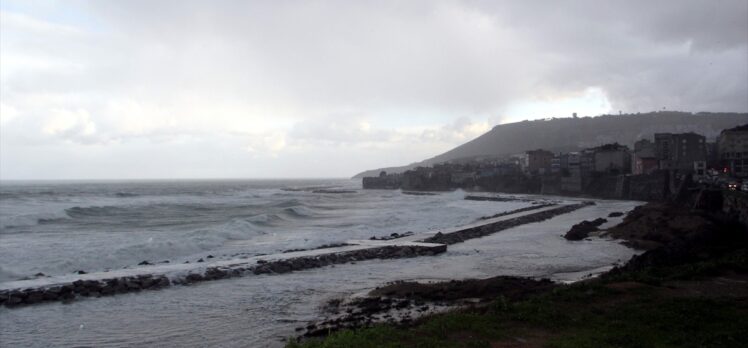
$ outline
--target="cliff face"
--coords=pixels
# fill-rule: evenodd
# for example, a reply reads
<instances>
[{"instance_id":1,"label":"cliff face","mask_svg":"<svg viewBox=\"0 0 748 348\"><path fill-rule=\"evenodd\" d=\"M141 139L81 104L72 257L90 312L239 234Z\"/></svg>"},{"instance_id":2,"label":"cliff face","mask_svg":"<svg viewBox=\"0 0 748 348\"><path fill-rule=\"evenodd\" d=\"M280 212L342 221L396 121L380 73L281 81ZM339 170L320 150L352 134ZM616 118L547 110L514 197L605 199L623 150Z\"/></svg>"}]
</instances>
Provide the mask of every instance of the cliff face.
<instances>
[{"instance_id":1,"label":"cliff face","mask_svg":"<svg viewBox=\"0 0 748 348\"><path fill-rule=\"evenodd\" d=\"M540 148L556 152L563 151L573 151L608 143L618 143L632 147L634 142L643 138L653 138L654 133L667 132L679 133L684 132L694 132L705 135L708 141L714 141L721 130L748 123L748 113L699 113L695 114L679 112L657 112L642 114L608 115L596 117L568 118L519 122L496 126L490 131L471 141L435 157L416 163L400 167L384 168L389 173L399 173L418 166L425 166L456 159L483 156L503 156L524 152L528 150ZM376 176L383 168L359 173L354 177Z\"/></svg>"}]
</instances>

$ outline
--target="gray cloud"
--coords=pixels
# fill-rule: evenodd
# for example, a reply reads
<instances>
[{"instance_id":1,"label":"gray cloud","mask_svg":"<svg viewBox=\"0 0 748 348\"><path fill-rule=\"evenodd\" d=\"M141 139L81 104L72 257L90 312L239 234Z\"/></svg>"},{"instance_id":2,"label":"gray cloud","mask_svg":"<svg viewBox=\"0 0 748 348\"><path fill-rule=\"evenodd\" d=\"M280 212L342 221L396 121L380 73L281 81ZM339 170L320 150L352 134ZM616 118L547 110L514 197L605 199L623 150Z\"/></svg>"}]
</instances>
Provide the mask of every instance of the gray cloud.
<instances>
[{"instance_id":1,"label":"gray cloud","mask_svg":"<svg viewBox=\"0 0 748 348\"><path fill-rule=\"evenodd\" d=\"M388 1L366 2L332 1L278 2L216 1L80 1L55 4L44 10L19 2L4 2L0 24L0 92L2 129L0 177L24 177L32 173L48 173L53 160L38 148L57 146L55 157L91 162L91 172L71 170L70 176L113 176L123 168L104 173L96 147L105 146L123 158L134 158L144 150L154 159L147 176L159 176L159 167L185 165L183 172L194 170L177 153L190 149L190 156L210 162L218 152L237 161L225 175L286 176L286 172L334 154L340 163L312 174L326 176L351 174L368 167L415 161L449 149L497 122L519 116L509 114L516 103L560 99L594 88L603 91L613 110L646 111L665 108L689 111L748 111L748 2L743 0L705 1L633 1L609 2L581 1ZM58 16L60 5L72 16ZM411 151L392 150L407 146Z\"/></svg>"}]
</instances>

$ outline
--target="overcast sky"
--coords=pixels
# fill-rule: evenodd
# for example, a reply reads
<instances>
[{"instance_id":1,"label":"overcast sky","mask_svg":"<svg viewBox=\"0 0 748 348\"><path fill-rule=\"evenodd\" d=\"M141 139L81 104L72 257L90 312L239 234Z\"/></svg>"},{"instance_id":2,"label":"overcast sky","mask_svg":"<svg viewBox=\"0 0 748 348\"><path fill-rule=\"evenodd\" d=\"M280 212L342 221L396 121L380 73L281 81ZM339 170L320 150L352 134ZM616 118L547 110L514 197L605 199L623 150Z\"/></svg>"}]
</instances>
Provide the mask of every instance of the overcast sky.
<instances>
[{"instance_id":1,"label":"overcast sky","mask_svg":"<svg viewBox=\"0 0 748 348\"><path fill-rule=\"evenodd\" d=\"M748 111L748 0L602 1L242 1L1 1L0 9L0 179L190 178L347 177L365 169L405 164L434 156L476 137L497 124L537 118L655 110L712 111Z\"/></svg>"}]
</instances>

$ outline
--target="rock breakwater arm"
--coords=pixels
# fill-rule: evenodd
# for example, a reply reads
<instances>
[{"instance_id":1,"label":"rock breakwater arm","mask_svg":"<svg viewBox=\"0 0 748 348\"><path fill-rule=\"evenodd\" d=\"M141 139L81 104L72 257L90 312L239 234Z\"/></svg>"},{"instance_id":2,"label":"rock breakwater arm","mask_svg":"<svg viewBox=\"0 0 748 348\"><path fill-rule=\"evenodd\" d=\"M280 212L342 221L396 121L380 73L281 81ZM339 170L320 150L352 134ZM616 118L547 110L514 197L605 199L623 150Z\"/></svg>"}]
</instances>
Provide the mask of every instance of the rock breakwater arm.
<instances>
[{"instance_id":1,"label":"rock breakwater arm","mask_svg":"<svg viewBox=\"0 0 748 348\"><path fill-rule=\"evenodd\" d=\"M424 239L423 242L430 243L456 244L470 239L483 237L500 231L530 223L539 222L595 204L594 202L586 201L581 203L566 205L551 209L518 217L468 228L448 233L438 233L431 237Z\"/></svg>"},{"instance_id":2,"label":"rock breakwater arm","mask_svg":"<svg viewBox=\"0 0 748 348\"><path fill-rule=\"evenodd\" d=\"M0 306L13 307L58 301L67 302L87 297L98 297L138 291L159 289L173 285L186 285L206 281L237 277L249 274L281 274L331 265L373 259L387 259L437 255L446 251L448 246L441 244L408 242L389 245L370 245L354 247L352 251L345 247L331 248L326 253L324 249L317 249L306 255L291 257L278 256L249 262L211 266L187 272L178 277L168 277L164 274L143 274L115 277L103 271L98 279L96 274L86 274L87 279L79 279L72 281L64 281L33 287L20 287L0 290Z\"/></svg>"}]
</instances>

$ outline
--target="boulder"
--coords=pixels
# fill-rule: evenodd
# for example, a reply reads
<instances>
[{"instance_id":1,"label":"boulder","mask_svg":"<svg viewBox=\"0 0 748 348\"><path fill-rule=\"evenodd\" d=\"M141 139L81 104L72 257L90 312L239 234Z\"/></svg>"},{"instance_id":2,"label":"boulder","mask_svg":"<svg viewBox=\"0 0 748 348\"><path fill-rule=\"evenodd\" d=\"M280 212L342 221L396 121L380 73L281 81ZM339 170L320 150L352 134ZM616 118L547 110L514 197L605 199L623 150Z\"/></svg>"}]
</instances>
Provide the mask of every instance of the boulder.
<instances>
[{"instance_id":1,"label":"boulder","mask_svg":"<svg viewBox=\"0 0 748 348\"><path fill-rule=\"evenodd\" d=\"M582 240L588 237L591 232L599 231L598 226L608 221L605 219L599 218L592 221L585 220L579 223L572 226L571 228L564 236L565 239L573 241L577 241Z\"/></svg>"}]
</instances>

